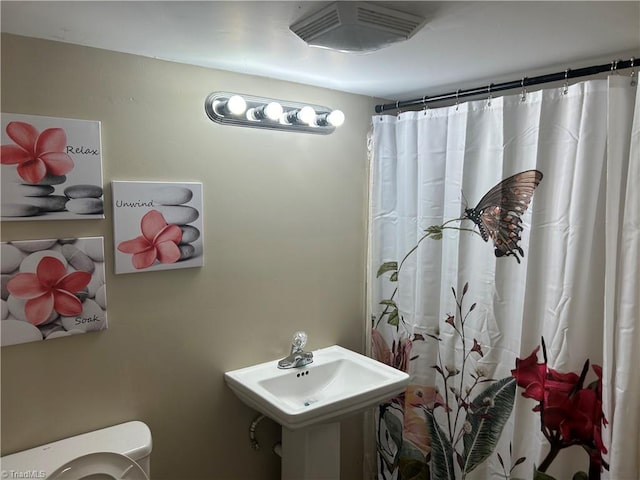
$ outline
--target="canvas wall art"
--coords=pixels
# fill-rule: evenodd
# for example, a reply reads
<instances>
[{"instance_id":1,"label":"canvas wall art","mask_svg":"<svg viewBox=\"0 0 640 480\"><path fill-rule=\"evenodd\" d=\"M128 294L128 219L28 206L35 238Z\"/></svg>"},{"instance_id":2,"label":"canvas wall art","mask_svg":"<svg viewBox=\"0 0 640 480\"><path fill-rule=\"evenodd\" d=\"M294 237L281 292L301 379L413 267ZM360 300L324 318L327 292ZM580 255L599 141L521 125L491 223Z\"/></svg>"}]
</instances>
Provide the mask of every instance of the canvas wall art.
<instances>
[{"instance_id":1,"label":"canvas wall art","mask_svg":"<svg viewBox=\"0 0 640 480\"><path fill-rule=\"evenodd\" d=\"M1 256L0 264L1 268L2 316L0 337L2 346L52 339L107 329L107 307L104 262L103 237L57 239L0 242Z\"/></svg>"},{"instance_id":2,"label":"canvas wall art","mask_svg":"<svg viewBox=\"0 0 640 480\"><path fill-rule=\"evenodd\" d=\"M112 185L115 263L115 274L198 267L203 266L202 184L197 182L178 183L173 182L113 181Z\"/></svg>"},{"instance_id":3,"label":"canvas wall art","mask_svg":"<svg viewBox=\"0 0 640 480\"><path fill-rule=\"evenodd\" d=\"M1 195L0 212L3 221L78 219L104 218L103 204L101 134L100 121L92 121L7 113L1 113L2 139L0 156L1 162Z\"/></svg>"}]
</instances>

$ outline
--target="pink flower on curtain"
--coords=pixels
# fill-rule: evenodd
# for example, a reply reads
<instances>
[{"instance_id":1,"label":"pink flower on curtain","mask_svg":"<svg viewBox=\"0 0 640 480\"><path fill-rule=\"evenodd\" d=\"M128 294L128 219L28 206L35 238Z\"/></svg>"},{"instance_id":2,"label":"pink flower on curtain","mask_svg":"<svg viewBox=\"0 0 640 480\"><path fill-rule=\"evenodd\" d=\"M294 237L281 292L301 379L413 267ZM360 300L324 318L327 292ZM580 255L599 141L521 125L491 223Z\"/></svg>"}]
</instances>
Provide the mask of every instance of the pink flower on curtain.
<instances>
[{"instance_id":1,"label":"pink flower on curtain","mask_svg":"<svg viewBox=\"0 0 640 480\"><path fill-rule=\"evenodd\" d=\"M10 293L19 299L27 299L25 306L25 314L28 321L34 325L40 325L48 319L54 310L63 316L74 316L82 313L82 304L75 294L85 288L91 279L91 273L84 271L66 272L66 268L61 261L53 257L45 256L39 262L36 268L36 273L18 273L8 281L7 288Z\"/></svg>"},{"instance_id":2,"label":"pink flower on curtain","mask_svg":"<svg viewBox=\"0 0 640 480\"><path fill-rule=\"evenodd\" d=\"M476 352L477 353L482 357L484 356L482 350L481 346L475 338L473 340L474 343L473 346L470 351L472 352Z\"/></svg>"},{"instance_id":3,"label":"pink flower on curtain","mask_svg":"<svg viewBox=\"0 0 640 480\"><path fill-rule=\"evenodd\" d=\"M373 357L377 360L404 372L408 372L409 368L409 364L411 359L410 354L412 346L412 342L407 337L393 342L391 350L378 330L372 329L372 349Z\"/></svg>"},{"instance_id":4,"label":"pink flower on curtain","mask_svg":"<svg viewBox=\"0 0 640 480\"><path fill-rule=\"evenodd\" d=\"M431 439L428 432L425 410L432 410L437 407L446 405L444 398L440 395L435 387L417 384L409 384L406 389L405 394L405 403L403 423L403 438L422 451L424 455L428 454L431 450Z\"/></svg>"},{"instance_id":5,"label":"pink flower on curtain","mask_svg":"<svg viewBox=\"0 0 640 480\"><path fill-rule=\"evenodd\" d=\"M178 245L182 239L182 230L175 224L168 225L163 216L158 210L151 210L142 217L141 222L141 229L142 235L130 240L123 241L118 244L117 249L123 253L132 254L132 264L137 269L144 269L150 267L157 260L162 263L174 263L180 259L181 254Z\"/></svg>"},{"instance_id":6,"label":"pink flower on curtain","mask_svg":"<svg viewBox=\"0 0 640 480\"><path fill-rule=\"evenodd\" d=\"M17 145L1 145L0 158L1 164L9 165L17 164L17 171L20 177L27 182L33 184L40 182L48 174L59 176L64 175L73 169L74 163L70 156L64 152L67 140L64 130L60 128L49 128L40 133L30 124L22 122L10 122L6 128L7 134Z\"/></svg>"}]
</instances>

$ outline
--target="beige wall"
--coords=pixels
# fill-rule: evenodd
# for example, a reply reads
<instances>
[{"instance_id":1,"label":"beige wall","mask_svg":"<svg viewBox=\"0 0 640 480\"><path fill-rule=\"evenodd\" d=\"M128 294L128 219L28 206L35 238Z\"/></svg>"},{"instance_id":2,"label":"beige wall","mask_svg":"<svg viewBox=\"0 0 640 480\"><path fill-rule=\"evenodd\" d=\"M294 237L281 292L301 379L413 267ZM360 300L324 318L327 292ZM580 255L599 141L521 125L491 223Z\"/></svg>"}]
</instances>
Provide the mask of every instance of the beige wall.
<instances>
[{"instance_id":1,"label":"beige wall","mask_svg":"<svg viewBox=\"0 0 640 480\"><path fill-rule=\"evenodd\" d=\"M366 195L367 166L365 140L374 103L373 99L318 88L58 43L5 35L2 39L1 111L101 121L106 209L106 220L2 222L1 240L94 236L105 237L109 329L103 332L2 348L2 453L9 453L72 435L133 419L145 421L153 431L153 479L274 479L279 477L279 460L269 449L279 436L278 428L270 421L262 422L258 430L261 452L250 450L247 430L256 413L239 402L224 384L222 372L287 355L290 338L296 329L308 331L311 350L336 343L362 352L364 339L364 306ZM114 276L110 180L202 181L204 194L205 267ZM346 113L346 123L329 137L220 126L209 121L203 109L205 96L220 89L339 107ZM360 479L362 466L362 430L359 416L343 422L342 469L344 479Z\"/></svg>"}]
</instances>

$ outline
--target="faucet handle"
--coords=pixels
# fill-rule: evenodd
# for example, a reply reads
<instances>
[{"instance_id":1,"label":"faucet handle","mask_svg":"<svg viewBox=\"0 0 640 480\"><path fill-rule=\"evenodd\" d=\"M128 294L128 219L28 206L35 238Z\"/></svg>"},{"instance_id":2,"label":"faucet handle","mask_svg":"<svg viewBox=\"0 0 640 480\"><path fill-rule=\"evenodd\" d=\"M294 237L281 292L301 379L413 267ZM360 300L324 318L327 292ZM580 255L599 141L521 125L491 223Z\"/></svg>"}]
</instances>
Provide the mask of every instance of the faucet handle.
<instances>
[{"instance_id":1,"label":"faucet handle","mask_svg":"<svg viewBox=\"0 0 640 480\"><path fill-rule=\"evenodd\" d=\"M292 341L292 351L297 350L302 350L306 344L307 342L307 334L303 331L297 331L294 335Z\"/></svg>"}]
</instances>

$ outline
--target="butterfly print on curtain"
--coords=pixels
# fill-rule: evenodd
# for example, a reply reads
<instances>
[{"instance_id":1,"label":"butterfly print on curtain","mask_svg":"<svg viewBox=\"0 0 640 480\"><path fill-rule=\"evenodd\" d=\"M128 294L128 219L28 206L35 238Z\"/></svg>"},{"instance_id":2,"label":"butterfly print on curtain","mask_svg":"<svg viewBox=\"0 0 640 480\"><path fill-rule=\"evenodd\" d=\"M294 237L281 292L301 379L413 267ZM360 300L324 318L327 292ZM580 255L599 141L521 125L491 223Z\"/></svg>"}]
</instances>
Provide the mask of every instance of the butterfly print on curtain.
<instances>
[{"instance_id":1,"label":"butterfly print on curtain","mask_svg":"<svg viewBox=\"0 0 640 480\"><path fill-rule=\"evenodd\" d=\"M514 256L519 263L524 254L523 249L517 244L521 239L520 234L523 230L521 217L525 212L531 202L535 189L543 178L543 174L537 170L527 170L511 176L501 181L485 194L475 208L466 208L464 217L474 222L478 227L482 238L487 241L491 238L494 244L496 257L509 256Z\"/></svg>"}]
</instances>

